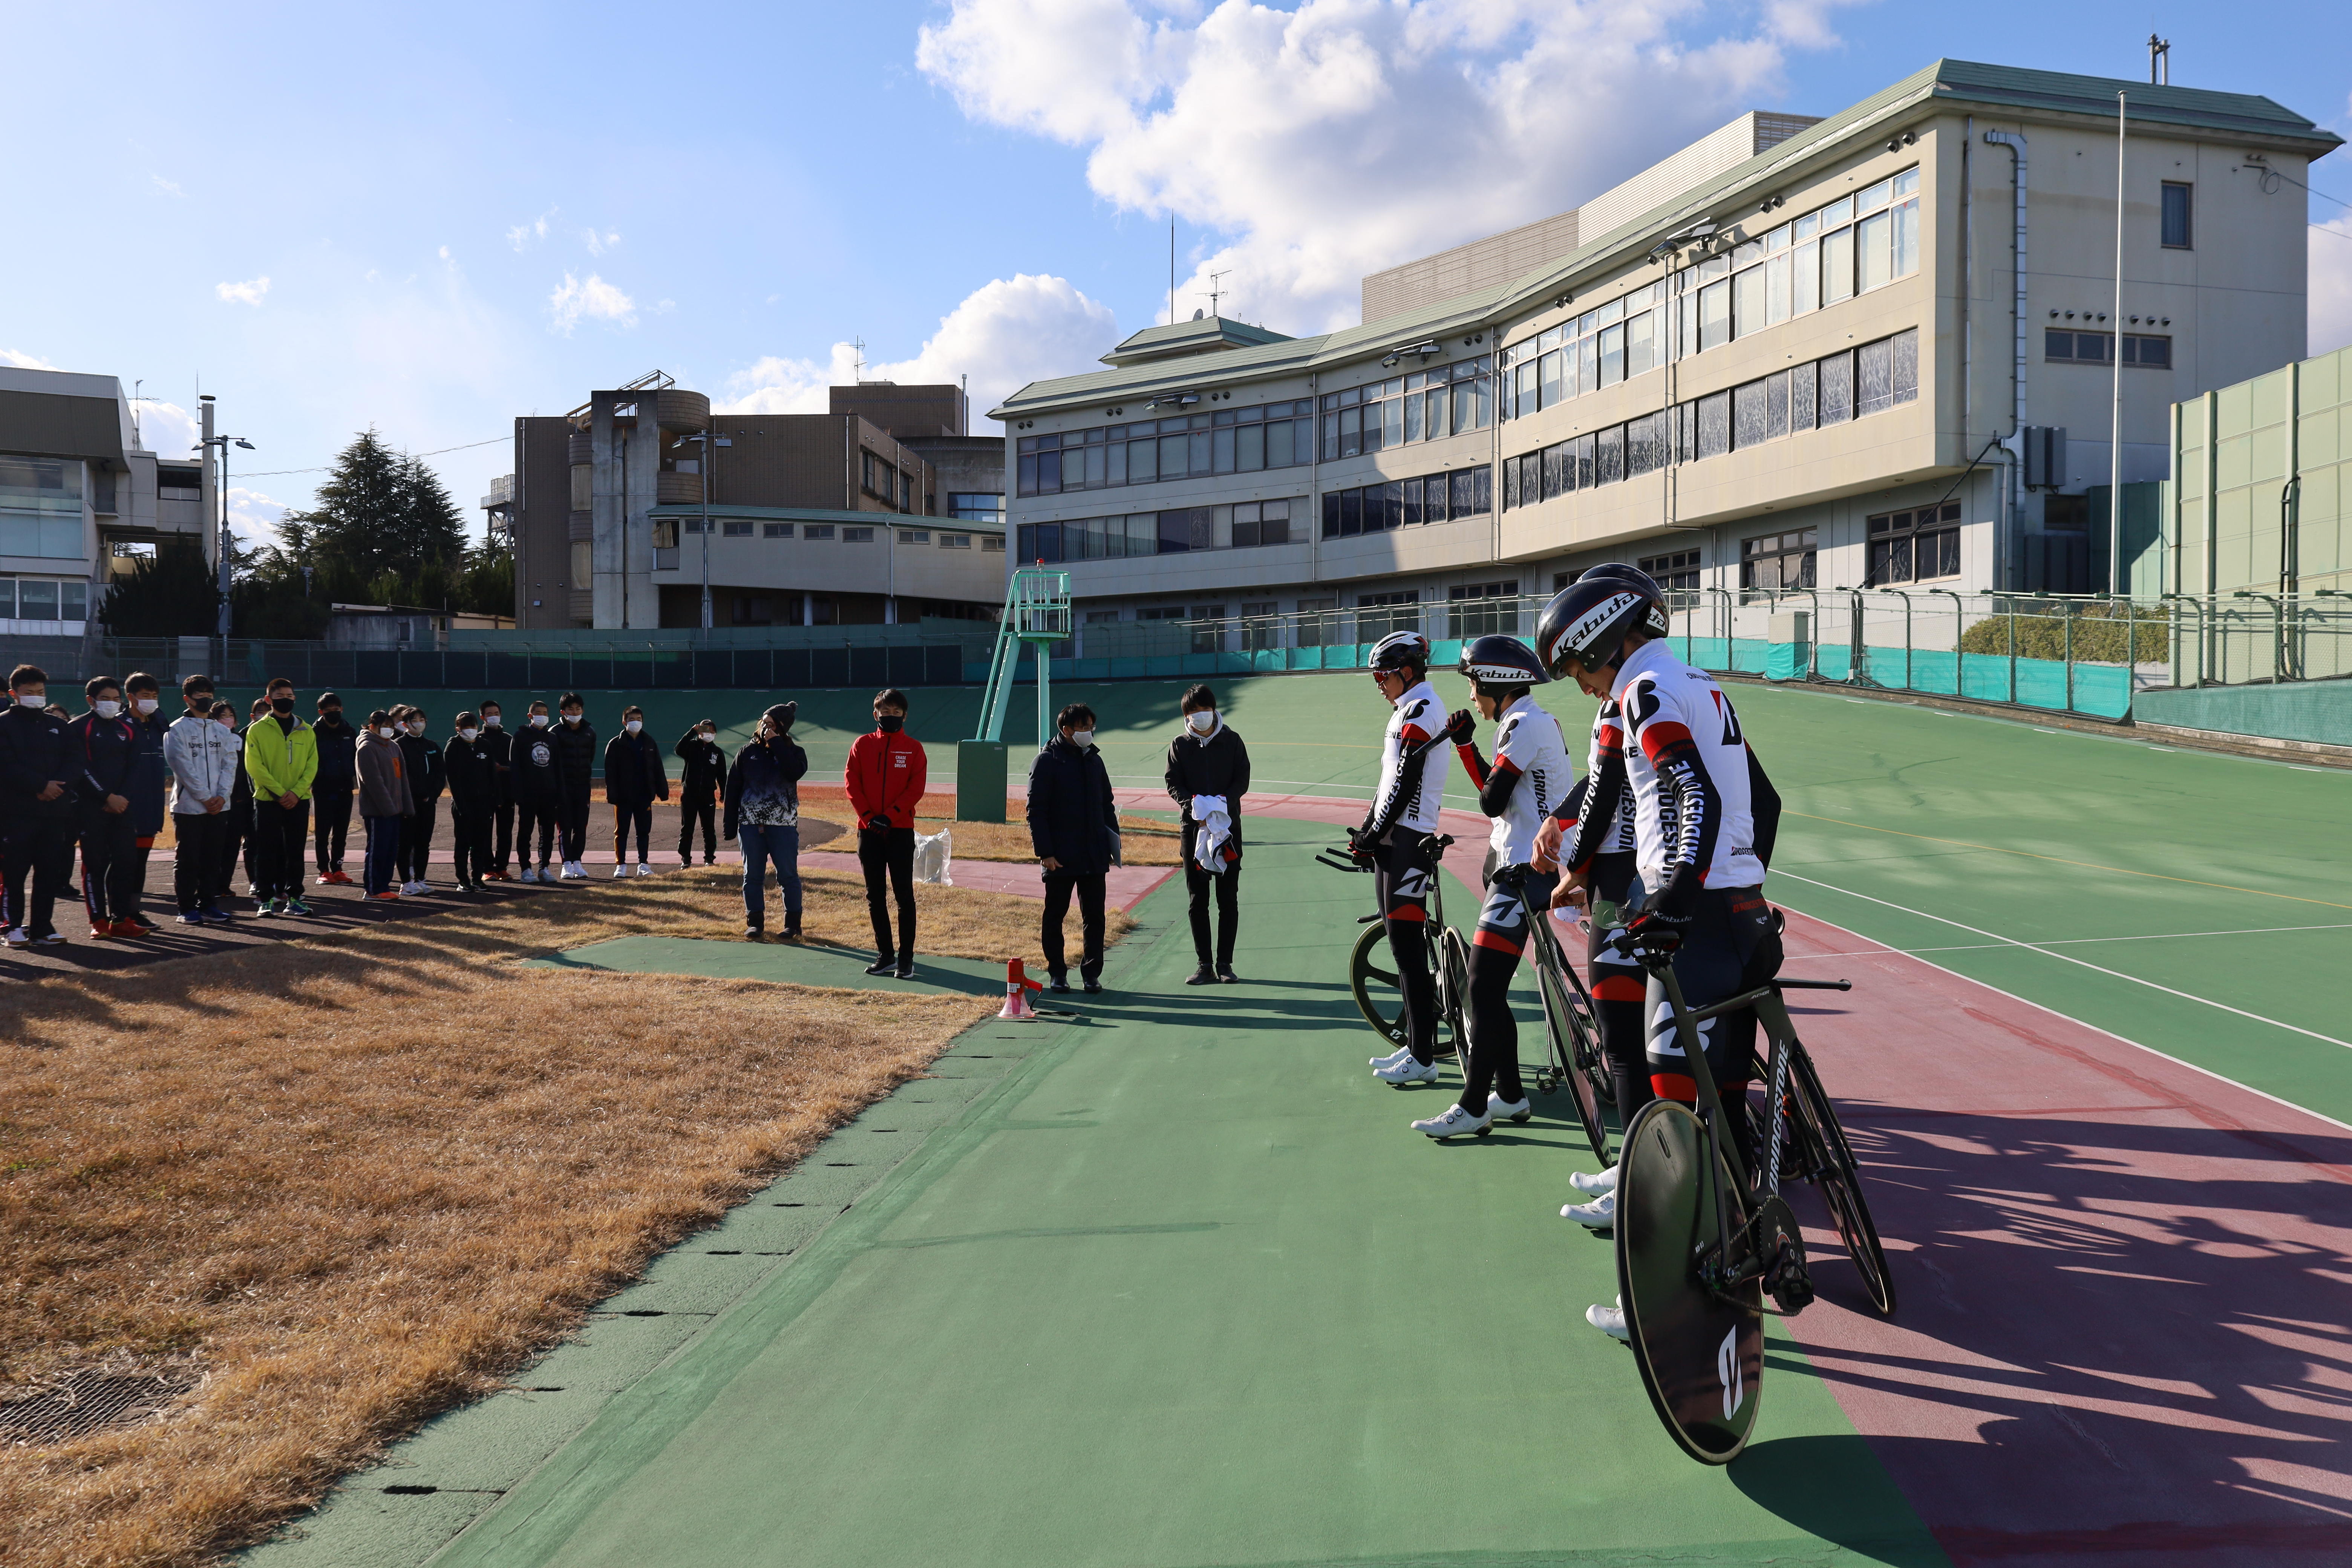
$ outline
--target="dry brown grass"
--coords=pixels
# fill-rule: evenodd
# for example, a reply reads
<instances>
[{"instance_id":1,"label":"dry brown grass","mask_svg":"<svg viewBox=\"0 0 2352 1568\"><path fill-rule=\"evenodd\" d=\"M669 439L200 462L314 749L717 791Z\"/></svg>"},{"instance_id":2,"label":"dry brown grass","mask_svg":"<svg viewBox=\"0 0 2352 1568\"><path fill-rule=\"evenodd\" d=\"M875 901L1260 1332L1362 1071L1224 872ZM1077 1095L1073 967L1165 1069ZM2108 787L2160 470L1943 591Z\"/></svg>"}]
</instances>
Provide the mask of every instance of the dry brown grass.
<instances>
[{"instance_id":1,"label":"dry brown grass","mask_svg":"<svg viewBox=\"0 0 2352 1568\"><path fill-rule=\"evenodd\" d=\"M962 858L996 861L1031 861L1034 857L1026 826L1024 799L1009 796L1004 824L957 821L951 816L952 796L940 796L925 802L940 809L942 816L918 811L918 831L934 833L943 826L953 830L953 855ZM1181 834L1174 823L1122 813L1120 816L1123 863L1129 866L1173 866L1181 864ZM824 822L854 837L856 820L839 786L803 786L801 812L803 822ZM854 842L831 846L838 849L855 849Z\"/></svg>"},{"instance_id":2,"label":"dry brown grass","mask_svg":"<svg viewBox=\"0 0 2352 1568\"><path fill-rule=\"evenodd\" d=\"M711 935L739 926L733 873L687 873L121 973L16 984L0 1005L0 1384L31 1383L80 1365L180 1362L205 1381L166 1418L51 1447L0 1449L0 1560L15 1565L187 1564L257 1536L422 1418L485 1390L575 1325L583 1310L798 1158L856 1110L912 1075L992 1004L982 999L516 967L513 959L622 933ZM991 957L1036 937L1035 902L953 888L924 888L923 952ZM812 876L806 891L809 932L854 945L866 941L862 889L851 879Z\"/></svg>"}]
</instances>

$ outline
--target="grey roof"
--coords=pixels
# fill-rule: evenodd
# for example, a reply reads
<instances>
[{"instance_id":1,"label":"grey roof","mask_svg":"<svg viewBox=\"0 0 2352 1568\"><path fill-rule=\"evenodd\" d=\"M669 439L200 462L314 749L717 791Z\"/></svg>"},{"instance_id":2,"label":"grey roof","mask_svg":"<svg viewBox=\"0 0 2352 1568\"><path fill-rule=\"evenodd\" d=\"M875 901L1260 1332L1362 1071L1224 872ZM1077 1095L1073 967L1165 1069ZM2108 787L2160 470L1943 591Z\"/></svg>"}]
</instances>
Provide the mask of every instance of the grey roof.
<instances>
[{"instance_id":1,"label":"grey roof","mask_svg":"<svg viewBox=\"0 0 2352 1568\"><path fill-rule=\"evenodd\" d=\"M1591 237L1577 250L1508 283L1334 332L1251 348L1032 383L1005 399L989 416L1002 419L1214 382L1307 372L1430 338L1488 329L1510 308L1555 296L1601 265L1622 265L1625 254L1708 212L1709 205L1783 168L1792 166L1863 129L1927 104L1979 104L2033 112L2113 118L2118 91L2126 92L2133 121L2240 133L2318 157L2343 144L2342 137L2263 97L1946 59L1941 59L1607 233Z\"/></svg>"},{"instance_id":2,"label":"grey roof","mask_svg":"<svg viewBox=\"0 0 2352 1568\"><path fill-rule=\"evenodd\" d=\"M1154 359L1224 348L1245 347L1288 341L1287 336L1266 328L1214 315L1147 328L1130 335L1101 358L1103 363L1114 365L1128 365Z\"/></svg>"}]
</instances>

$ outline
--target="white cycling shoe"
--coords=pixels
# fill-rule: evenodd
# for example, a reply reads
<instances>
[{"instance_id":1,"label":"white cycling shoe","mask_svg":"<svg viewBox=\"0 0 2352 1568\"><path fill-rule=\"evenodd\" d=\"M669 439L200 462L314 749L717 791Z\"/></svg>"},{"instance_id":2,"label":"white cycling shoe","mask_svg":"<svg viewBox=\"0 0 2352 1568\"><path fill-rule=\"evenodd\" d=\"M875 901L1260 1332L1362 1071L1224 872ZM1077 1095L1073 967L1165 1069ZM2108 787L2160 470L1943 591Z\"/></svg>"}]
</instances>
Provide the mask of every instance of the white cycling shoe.
<instances>
[{"instance_id":1,"label":"white cycling shoe","mask_svg":"<svg viewBox=\"0 0 2352 1568\"><path fill-rule=\"evenodd\" d=\"M1411 1053L1409 1046L1400 1046L1397 1049L1385 1056L1370 1058L1370 1066L1375 1070L1392 1066L1401 1061L1410 1058Z\"/></svg>"},{"instance_id":2,"label":"white cycling shoe","mask_svg":"<svg viewBox=\"0 0 2352 1568\"><path fill-rule=\"evenodd\" d=\"M1600 1195L1588 1204L1564 1205L1560 1211L1561 1217L1574 1220L1592 1229L1605 1229L1612 1226L1616 1199L1616 1194L1612 1190Z\"/></svg>"},{"instance_id":3,"label":"white cycling shoe","mask_svg":"<svg viewBox=\"0 0 2352 1568\"><path fill-rule=\"evenodd\" d=\"M1411 1129L1433 1140L1470 1134L1483 1135L1491 1129L1494 1118L1491 1108L1488 1113L1474 1116L1457 1103L1449 1107L1441 1116L1412 1121Z\"/></svg>"},{"instance_id":4,"label":"white cycling shoe","mask_svg":"<svg viewBox=\"0 0 2352 1568\"><path fill-rule=\"evenodd\" d=\"M1426 1064L1416 1061L1408 1051L1401 1059L1378 1069L1374 1075L1379 1080L1395 1086L1412 1083L1435 1083L1440 1076L1433 1061Z\"/></svg>"},{"instance_id":5,"label":"white cycling shoe","mask_svg":"<svg viewBox=\"0 0 2352 1568\"><path fill-rule=\"evenodd\" d=\"M1517 1123L1527 1122L1532 1116L1531 1101L1524 1097L1516 1101L1507 1101L1496 1096L1489 1096L1487 1112L1490 1121L1498 1121L1507 1120Z\"/></svg>"},{"instance_id":6,"label":"white cycling shoe","mask_svg":"<svg viewBox=\"0 0 2352 1568\"><path fill-rule=\"evenodd\" d=\"M1622 1307L1622 1295L1616 1299L1620 1304L1604 1307L1596 1304L1589 1307L1585 1315L1589 1323L1619 1342L1630 1343L1630 1333Z\"/></svg>"},{"instance_id":7,"label":"white cycling shoe","mask_svg":"<svg viewBox=\"0 0 2352 1568\"><path fill-rule=\"evenodd\" d=\"M1618 1167L1613 1165L1599 1173L1571 1173L1568 1178L1570 1185L1578 1192L1591 1195L1613 1193L1617 1184Z\"/></svg>"}]
</instances>

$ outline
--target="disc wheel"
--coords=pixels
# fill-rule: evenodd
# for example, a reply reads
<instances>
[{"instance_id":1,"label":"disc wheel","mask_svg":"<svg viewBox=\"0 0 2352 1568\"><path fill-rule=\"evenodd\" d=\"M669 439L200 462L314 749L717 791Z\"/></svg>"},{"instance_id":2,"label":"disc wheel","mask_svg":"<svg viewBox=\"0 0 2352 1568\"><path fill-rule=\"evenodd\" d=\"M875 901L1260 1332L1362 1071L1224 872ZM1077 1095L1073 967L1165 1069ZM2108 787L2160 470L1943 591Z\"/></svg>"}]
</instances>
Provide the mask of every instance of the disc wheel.
<instances>
[{"instance_id":1,"label":"disc wheel","mask_svg":"<svg viewBox=\"0 0 2352 1568\"><path fill-rule=\"evenodd\" d=\"M1438 1016L1454 1041L1460 1065L1466 1077L1467 1068L1467 1035L1465 1018L1468 981L1468 946L1459 931L1448 926L1443 929L1440 941L1441 988L1438 999Z\"/></svg>"},{"instance_id":2,"label":"disc wheel","mask_svg":"<svg viewBox=\"0 0 2352 1568\"><path fill-rule=\"evenodd\" d=\"M1701 1163L1712 1149L1696 1115L1677 1101L1655 1100L1636 1115L1621 1149L1615 1231L1620 1296L1639 1373L1660 1420L1685 1453L1704 1464L1725 1465L1745 1449L1760 1405L1763 1336L1760 1284L1754 1279L1726 1293L1708 1289L1698 1270L1716 1249L1718 1232L1717 1198L1731 1206L1723 1226L1737 1240L1748 1217L1735 1184L1716 1154L1719 1180L1710 1183Z\"/></svg>"},{"instance_id":3,"label":"disc wheel","mask_svg":"<svg viewBox=\"0 0 2352 1568\"><path fill-rule=\"evenodd\" d=\"M1875 1226L1863 1193L1858 1165L1808 1055L1800 1050L1793 1058L1790 1083L1793 1125L1805 1178L1819 1191L1874 1307L1882 1315L1891 1317L1896 1306L1896 1292Z\"/></svg>"},{"instance_id":4,"label":"disc wheel","mask_svg":"<svg viewBox=\"0 0 2352 1568\"><path fill-rule=\"evenodd\" d=\"M1587 1058L1599 1056L1589 1020L1549 961L1537 964L1538 987L1550 1046L1551 1062L1544 1077L1569 1089L1588 1142L1604 1168L1611 1163L1607 1148L1607 1132L1591 1073L1587 1069Z\"/></svg>"},{"instance_id":5,"label":"disc wheel","mask_svg":"<svg viewBox=\"0 0 2352 1568\"><path fill-rule=\"evenodd\" d=\"M1408 1037L1403 994L1399 984L1395 961L1389 946L1384 921L1366 925L1352 949L1349 966L1350 993L1367 1024L1393 1046L1405 1046ZM1462 1037L1458 1015L1440 1006L1437 1022L1451 1032L1452 1041L1438 1044L1436 1055L1452 1055Z\"/></svg>"}]
</instances>

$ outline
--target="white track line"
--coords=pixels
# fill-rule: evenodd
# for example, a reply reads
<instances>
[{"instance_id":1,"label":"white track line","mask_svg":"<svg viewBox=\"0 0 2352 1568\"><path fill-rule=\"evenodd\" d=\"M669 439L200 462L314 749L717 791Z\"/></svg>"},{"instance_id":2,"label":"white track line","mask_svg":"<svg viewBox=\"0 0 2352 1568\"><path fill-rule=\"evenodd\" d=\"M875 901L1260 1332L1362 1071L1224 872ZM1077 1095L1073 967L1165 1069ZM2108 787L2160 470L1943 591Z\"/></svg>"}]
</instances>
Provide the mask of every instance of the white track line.
<instances>
[{"instance_id":1,"label":"white track line","mask_svg":"<svg viewBox=\"0 0 2352 1568\"><path fill-rule=\"evenodd\" d=\"M2042 945L2048 946L2218 937L2335 930L2352 930L2352 923L2284 928L2252 928L2242 930L2078 939L2060 939ZM1885 947L1850 953L1811 954L1807 957L1864 956L1885 951L1911 954L2000 950L2004 942L1907 949Z\"/></svg>"},{"instance_id":2,"label":"white track line","mask_svg":"<svg viewBox=\"0 0 2352 1568\"><path fill-rule=\"evenodd\" d=\"M2347 1049L2352 1049L2352 1042L2328 1036L2113 970L2034 944L1892 902L1783 870L1776 875L1867 901L1989 938L1995 944L2024 949L2116 978Z\"/></svg>"}]
</instances>

